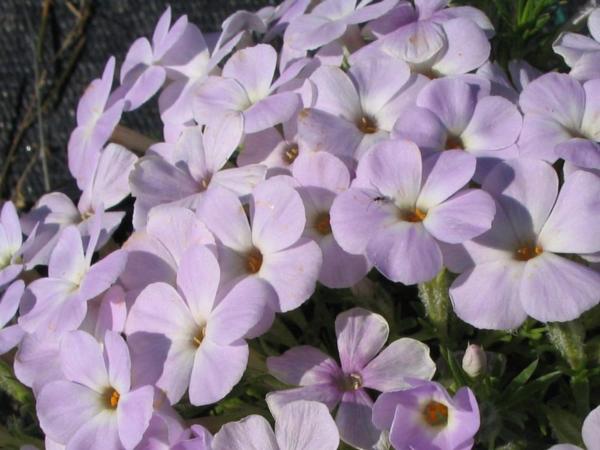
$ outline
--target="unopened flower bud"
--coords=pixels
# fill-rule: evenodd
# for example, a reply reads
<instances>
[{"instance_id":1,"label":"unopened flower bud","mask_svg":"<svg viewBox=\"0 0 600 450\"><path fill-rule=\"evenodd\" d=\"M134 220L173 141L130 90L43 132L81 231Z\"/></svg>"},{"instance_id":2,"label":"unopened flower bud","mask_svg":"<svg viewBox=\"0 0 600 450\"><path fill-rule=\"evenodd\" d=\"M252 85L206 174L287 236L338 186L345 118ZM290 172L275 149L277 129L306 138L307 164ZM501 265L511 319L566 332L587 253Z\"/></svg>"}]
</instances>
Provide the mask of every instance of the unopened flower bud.
<instances>
[{"instance_id":1,"label":"unopened flower bud","mask_svg":"<svg viewBox=\"0 0 600 450\"><path fill-rule=\"evenodd\" d=\"M487 358L485 353L482 347L474 344L469 344L465 352L462 362L462 368L470 377L474 378L485 373L487 364Z\"/></svg>"}]
</instances>

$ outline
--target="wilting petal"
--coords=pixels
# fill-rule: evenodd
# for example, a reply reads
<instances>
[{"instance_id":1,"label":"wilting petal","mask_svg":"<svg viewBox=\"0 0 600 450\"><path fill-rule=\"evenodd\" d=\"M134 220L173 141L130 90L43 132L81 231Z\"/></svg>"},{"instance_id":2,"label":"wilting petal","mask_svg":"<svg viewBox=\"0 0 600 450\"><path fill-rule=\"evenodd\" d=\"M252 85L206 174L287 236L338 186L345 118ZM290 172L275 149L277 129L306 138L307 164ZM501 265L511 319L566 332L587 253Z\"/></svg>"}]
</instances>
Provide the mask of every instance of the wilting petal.
<instances>
[{"instance_id":1,"label":"wilting petal","mask_svg":"<svg viewBox=\"0 0 600 450\"><path fill-rule=\"evenodd\" d=\"M478 328L487 329L514 329L523 323L527 316L521 303L520 287L523 274L523 263L515 261L501 261L480 264L471 269L464 272L454 281L449 291L454 310L460 319Z\"/></svg>"},{"instance_id":2,"label":"wilting petal","mask_svg":"<svg viewBox=\"0 0 600 450\"><path fill-rule=\"evenodd\" d=\"M567 321L576 319L584 312L597 305L600 300L598 293L600 289L600 274L592 269L551 253L545 252L539 256L528 261L525 267L520 292L523 306L529 315L538 320L544 322Z\"/></svg>"}]
</instances>

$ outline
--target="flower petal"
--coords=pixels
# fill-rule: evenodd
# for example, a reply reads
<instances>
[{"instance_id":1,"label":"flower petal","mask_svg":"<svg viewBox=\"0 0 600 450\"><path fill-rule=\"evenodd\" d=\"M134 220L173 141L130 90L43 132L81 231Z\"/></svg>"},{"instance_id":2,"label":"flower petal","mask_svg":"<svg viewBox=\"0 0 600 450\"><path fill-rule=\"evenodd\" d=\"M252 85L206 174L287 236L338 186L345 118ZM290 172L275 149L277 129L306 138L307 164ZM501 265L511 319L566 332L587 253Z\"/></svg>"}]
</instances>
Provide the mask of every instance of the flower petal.
<instances>
[{"instance_id":1,"label":"flower petal","mask_svg":"<svg viewBox=\"0 0 600 450\"><path fill-rule=\"evenodd\" d=\"M273 432L268 422L261 416L255 415L251 415L239 421L225 424L214 437L212 444L213 450L280 450Z\"/></svg>"},{"instance_id":2,"label":"flower petal","mask_svg":"<svg viewBox=\"0 0 600 450\"><path fill-rule=\"evenodd\" d=\"M290 349L280 356L272 357L268 357L266 362L270 374L282 382L291 385L309 386L309 385L330 383L343 374L335 361L330 357L314 347L308 346L298 346Z\"/></svg>"},{"instance_id":3,"label":"flower petal","mask_svg":"<svg viewBox=\"0 0 600 450\"><path fill-rule=\"evenodd\" d=\"M372 401L367 393L363 389L344 393L341 403L336 415L336 423L339 430L340 436L343 441L355 447L368 449L373 447L379 439L381 433L372 423Z\"/></svg>"},{"instance_id":4,"label":"flower petal","mask_svg":"<svg viewBox=\"0 0 600 450\"><path fill-rule=\"evenodd\" d=\"M325 405L317 402L297 401L283 407L276 421L275 428L275 433L280 449L309 450L337 450L339 443L339 432Z\"/></svg>"}]
</instances>

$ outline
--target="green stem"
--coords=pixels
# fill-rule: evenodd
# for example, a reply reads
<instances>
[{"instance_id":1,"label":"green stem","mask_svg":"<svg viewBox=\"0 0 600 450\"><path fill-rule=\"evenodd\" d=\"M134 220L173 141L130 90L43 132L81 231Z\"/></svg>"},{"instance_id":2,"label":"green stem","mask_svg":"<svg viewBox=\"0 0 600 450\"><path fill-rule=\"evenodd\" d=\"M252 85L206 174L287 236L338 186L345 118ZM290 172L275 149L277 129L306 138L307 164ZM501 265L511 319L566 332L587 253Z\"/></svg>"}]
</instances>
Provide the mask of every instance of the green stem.
<instances>
[{"instance_id":1,"label":"green stem","mask_svg":"<svg viewBox=\"0 0 600 450\"><path fill-rule=\"evenodd\" d=\"M557 351L573 370L578 371L584 369L587 364L584 344L585 334L585 329L578 320L569 322L556 322L547 324L547 330L549 339Z\"/></svg>"},{"instance_id":2,"label":"green stem","mask_svg":"<svg viewBox=\"0 0 600 450\"><path fill-rule=\"evenodd\" d=\"M450 307L450 301L448 291L448 279L446 270L442 269L436 277L427 282L419 284L418 289L420 298L425 307L426 313L429 319L434 326L439 337L442 342L446 342L448 335L448 319Z\"/></svg>"}]
</instances>

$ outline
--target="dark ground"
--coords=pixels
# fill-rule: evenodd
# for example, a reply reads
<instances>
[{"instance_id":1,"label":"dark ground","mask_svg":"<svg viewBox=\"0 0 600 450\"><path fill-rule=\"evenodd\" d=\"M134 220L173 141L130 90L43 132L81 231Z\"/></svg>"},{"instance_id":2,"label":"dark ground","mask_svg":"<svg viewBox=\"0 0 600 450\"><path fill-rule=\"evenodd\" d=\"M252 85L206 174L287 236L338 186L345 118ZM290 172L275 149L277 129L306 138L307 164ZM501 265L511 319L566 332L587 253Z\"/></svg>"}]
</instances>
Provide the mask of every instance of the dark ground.
<instances>
[{"instance_id":1,"label":"dark ground","mask_svg":"<svg viewBox=\"0 0 600 450\"><path fill-rule=\"evenodd\" d=\"M39 59L40 74L47 68L48 75L41 88L44 141L50 178L50 188L78 195L66 168L66 145L71 131L75 125L74 114L78 99L89 82L100 75L109 56L114 55L119 65L131 44L139 36L150 36L158 19L169 3L172 8L174 18L184 14L205 32L219 31L221 22L230 14L239 9L254 11L265 5L274 4L276 0L52 0L0 0L0 198L13 198L21 207L29 205L44 192L42 165L37 157L40 147L38 124L34 122L20 137L19 126L30 121L36 116L33 88L35 83L34 50L43 24L44 6L49 4ZM127 120L133 128L152 135L160 135L160 123L155 114L127 114ZM14 158L7 166L7 158L12 152ZM66 49L59 51L66 41Z\"/></svg>"}]
</instances>

